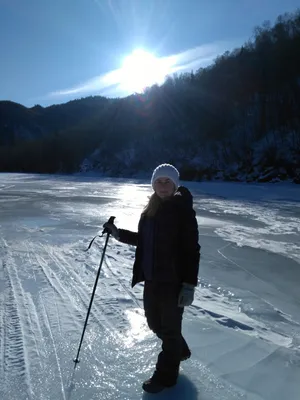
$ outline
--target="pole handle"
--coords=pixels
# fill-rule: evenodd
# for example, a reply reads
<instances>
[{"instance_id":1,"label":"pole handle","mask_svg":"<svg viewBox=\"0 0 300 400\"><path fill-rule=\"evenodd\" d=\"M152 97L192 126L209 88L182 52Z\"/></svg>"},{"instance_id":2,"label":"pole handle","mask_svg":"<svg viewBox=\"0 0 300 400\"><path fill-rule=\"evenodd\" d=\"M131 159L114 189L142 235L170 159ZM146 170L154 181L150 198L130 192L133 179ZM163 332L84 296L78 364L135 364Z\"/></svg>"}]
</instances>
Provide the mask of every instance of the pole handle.
<instances>
[{"instance_id":1,"label":"pole handle","mask_svg":"<svg viewBox=\"0 0 300 400\"><path fill-rule=\"evenodd\" d=\"M107 222L109 224L114 224L114 221L116 217L115 216L111 216ZM110 233L107 228L104 228L103 232L102 233L103 236L105 233Z\"/></svg>"},{"instance_id":2,"label":"pole handle","mask_svg":"<svg viewBox=\"0 0 300 400\"><path fill-rule=\"evenodd\" d=\"M98 236L100 237L102 236L107 233L109 235L110 233L107 228L103 228L105 229L103 230L101 236L100 235L96 235L91 241L89 244L88 248L83 251L86 251L87 252L91 247L94 241ZM113 216L111 216L107 222L108 223L109 223L113 224L114 222L115 217Z\"/></svg>"}]
</instances>

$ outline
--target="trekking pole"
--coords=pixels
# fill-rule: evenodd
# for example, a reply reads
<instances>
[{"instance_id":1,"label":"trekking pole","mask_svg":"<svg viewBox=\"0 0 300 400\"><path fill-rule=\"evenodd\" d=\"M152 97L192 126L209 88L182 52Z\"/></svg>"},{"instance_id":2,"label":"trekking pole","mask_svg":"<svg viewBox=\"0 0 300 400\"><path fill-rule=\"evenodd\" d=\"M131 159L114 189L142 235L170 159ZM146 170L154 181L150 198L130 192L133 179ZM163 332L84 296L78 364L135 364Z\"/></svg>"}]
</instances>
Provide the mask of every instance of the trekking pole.
<instances>
[{"instance_id":1,"label":"trekking pole","mask_svg":"<svg viewBox=\"0 0 300 400\"><path fill-rule=\"evenodd\" d=\"M81 347L89 316L92 304L96 289L99 277L107 246L110 234L110 233L107 228L104 228L104 229L101 236L102 236L106 233L107 234L105 243L97 274L92 294L89 305L88 311L86 317L82 334L76 358L73 360L75 364L74 369L76 368L77 363L79 363L79 359L78 359ZM108 221L107 223L109 223L113 224L114 222L115 217L111 216ZM98 235L96 235L92 240L87 250L86 251L90 248L93 242Z\"/></svg>"}]
</instances>

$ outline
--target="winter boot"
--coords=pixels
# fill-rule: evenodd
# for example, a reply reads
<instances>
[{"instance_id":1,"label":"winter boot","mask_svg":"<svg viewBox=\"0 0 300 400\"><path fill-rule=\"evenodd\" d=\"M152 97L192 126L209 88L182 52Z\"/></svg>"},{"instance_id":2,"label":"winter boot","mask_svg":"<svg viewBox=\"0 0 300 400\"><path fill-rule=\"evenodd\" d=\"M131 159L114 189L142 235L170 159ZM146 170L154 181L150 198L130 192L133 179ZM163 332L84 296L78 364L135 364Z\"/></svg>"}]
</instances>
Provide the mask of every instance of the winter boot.
<instances>
[{"instance_id":1,"label":"winter boot","mask_svg":"<svg viewBox=\"0 0 300 400\"><path fill-rule=\"evenodd\" d=\"M160 379L159 378L157 371L155 371L152 377L144 382L142 386L143 390L149 393L158 393L160 392L166 388L174 386L176 383L177 382L172 383L168 382L164 382Z\"/></svg>"},{"instance_id":2,"label":"winter boot","mask_svg":"<svg viewBox=\"0 0 300 400\"><path fill-rule=\"evenodd\" d=\"M164 386L157 381L153 380L155 379L150 378L150 379L145 381L142 386L142 387L145 392L152 393L158 393L165 389L165 386Z\"/></svg>"}]
</instances>

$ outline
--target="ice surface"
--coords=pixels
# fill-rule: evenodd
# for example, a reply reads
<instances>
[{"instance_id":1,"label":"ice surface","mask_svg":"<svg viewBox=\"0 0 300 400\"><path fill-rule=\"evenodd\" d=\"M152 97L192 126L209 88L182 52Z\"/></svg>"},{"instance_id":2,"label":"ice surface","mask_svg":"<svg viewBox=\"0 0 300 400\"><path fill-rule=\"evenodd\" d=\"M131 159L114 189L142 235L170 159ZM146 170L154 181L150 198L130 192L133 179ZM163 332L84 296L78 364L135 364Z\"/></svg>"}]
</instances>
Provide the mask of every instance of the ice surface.
<instances>
[{"instance_id":1,"label":"ice surface","mask_svg":"<svg viewBox=\"0 0 300 400\"><path fill-rule=\"evenodd\" d=\"M149 399L154 397L142 392L141 383L151 375L161 345L147 328L142 308L142 284L131 290L130 284L134 252L132 247L110 240L80 355L80 362L75 371L73 360L76 354L105 239L98 237L89 252L84 252L94 234L101 233L102 224L113 214L118 226L135 230L142 209L151 193L150 183L141 180L107 179L92 177L9 174L0 174L0 398L4 400L58 399ZM250 400L300 400L300 188L289 184L185 183L193 192L199 225L201 252L199 283L194 304L185 311L183 331L192 350L192 358L183 364L178 385L157 395L156 399L219 400L245 399Z\"/></svg>"}]
</instances>

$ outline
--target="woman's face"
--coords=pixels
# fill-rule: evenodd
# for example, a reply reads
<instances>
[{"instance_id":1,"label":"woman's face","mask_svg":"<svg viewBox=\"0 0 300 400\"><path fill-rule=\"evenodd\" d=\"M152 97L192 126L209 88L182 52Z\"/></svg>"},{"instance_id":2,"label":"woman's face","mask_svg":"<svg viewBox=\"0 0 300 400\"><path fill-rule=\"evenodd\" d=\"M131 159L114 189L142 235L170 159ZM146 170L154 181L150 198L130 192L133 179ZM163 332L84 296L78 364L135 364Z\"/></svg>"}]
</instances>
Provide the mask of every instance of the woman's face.
<instances>
[{"instance_id":1,"label":"woman's face","mask_svg":"<svg viewBox=\"0 0 300 400\"><path fill-rule=\"evenodd\" d=\"M169 197L173 195L175 191L175 186L173 182L173 181L166 177L161 177L157 179L156 179L154 183L154 189L156 193L159 197L163 199Z\"/></svg>"}]
</instances>

